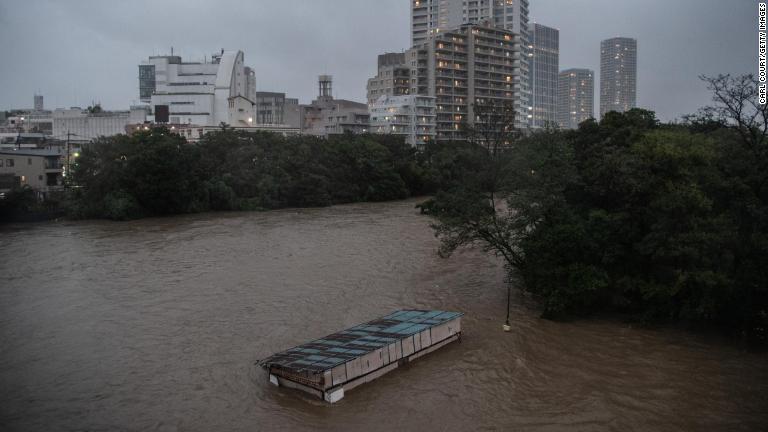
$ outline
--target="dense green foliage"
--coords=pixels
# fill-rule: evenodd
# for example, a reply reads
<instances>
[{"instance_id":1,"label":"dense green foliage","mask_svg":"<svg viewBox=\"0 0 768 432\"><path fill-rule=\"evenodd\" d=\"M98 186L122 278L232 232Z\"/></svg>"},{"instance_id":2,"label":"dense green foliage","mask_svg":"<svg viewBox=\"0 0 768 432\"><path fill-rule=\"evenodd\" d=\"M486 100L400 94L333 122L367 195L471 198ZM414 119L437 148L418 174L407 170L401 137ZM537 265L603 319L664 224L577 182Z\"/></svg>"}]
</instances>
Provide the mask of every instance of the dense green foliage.
<instances>
[{"instance_id":1,"label":"dense green foliage","mask_svg":"<svg viewBox=\"0 0 768 432\"><path fill-rule=\"evenodd\" d=\"M541 131L494 152L479 145L472 164L480 168L455 187L441 192L421 207L436 218L435 231L442 241L441 252L447 254L464 245L476 244L505 258L512 275L541 302L545 317L565 317L600 311L626 312L648 321L679 321L710 323L765 339L768 315L768 151L743 140L736 127L709 117L678 125L659 125L652 112L636 109L623 114L609 113L601 122L587 121L576 131Z\"/></svg>"},{"instance_id":2,"label":"dense green foliage","mask_svg":"<svg viewBox=\"0 0 768 432\"><path fill-rule=\"evenodd\" d=\"M164 129L157 129L130 136L103 138L84 149L73 171L74 191L70 214L81 217L101 217L119 220L152 215L178 214L211 210L244 210L323 206L339 203L392 200L433 192L436 184L433 173L425 167L424 156L396 137L370 135L364 136L344 135L323 139L309 136L287 137L266 133L255 134L226 130L206 135L200 143L190 144L183 138Z\"/></svg>"},{"instance_id":3,"label":"dense green foliage","mask_svg":"<svg viewBox=\"0 0 768 432\"><path fill-rule=\"evenodd\" d=\"M45 220L60 216L64 213L60 210L60 196L56 194L50 194L47 200L43 201L39 199L36 192L28 186L24 186L15 188L4 194L0 200L0 222L7 221L21 221L19 222Z\"/></svg>"}]
</instances>

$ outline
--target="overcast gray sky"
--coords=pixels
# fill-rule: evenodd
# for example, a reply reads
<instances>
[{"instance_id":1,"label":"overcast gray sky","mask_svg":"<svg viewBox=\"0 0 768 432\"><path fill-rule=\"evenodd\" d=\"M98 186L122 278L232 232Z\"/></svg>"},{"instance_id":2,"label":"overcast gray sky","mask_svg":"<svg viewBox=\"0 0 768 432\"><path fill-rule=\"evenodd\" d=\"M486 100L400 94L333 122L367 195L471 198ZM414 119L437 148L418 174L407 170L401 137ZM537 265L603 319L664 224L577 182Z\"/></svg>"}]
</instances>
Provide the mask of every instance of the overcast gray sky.
<instances>
[{"instance_id":1,"label":"overcast gray sky","mask_svg":"<svg viewBox=\"0 0 768 432\"><path fill-rule=\"evenodd\" d=\"M246 63L256 69L258 90L282 91L306 104L316 95L316 76L324 72L334 75L335 97L364 101L366 79L375 74L377 53L406 50L410 41L409 0L96 0L0 0L0 105L2 109L31 107L34 92L44 94L46 108L90 105L91 101L100 101L106 109L125 109L138 99L138 64L149 56L168 53L171 47L188 61L199 61L222 48L244 50ZM638 105L655 110L664 121L689 113L709 102L709 95L696 77L701 74L734 73L756 73L757 36L756 31L757 0L530 0L530 20L560 29L560 68L589 67L599 74L599 41L612 36L637 37L639 65Z\"/></svg>"}]
</instances>

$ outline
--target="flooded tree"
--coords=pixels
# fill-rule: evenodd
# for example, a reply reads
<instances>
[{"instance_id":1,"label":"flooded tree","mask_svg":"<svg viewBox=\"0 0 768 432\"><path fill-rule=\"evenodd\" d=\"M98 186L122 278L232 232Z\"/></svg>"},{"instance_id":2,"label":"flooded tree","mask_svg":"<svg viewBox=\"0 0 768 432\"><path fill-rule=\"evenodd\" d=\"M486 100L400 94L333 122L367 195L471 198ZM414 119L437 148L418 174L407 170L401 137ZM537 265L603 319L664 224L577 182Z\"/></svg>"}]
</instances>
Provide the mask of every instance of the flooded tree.
<instances>
[{"instance_id":1,"label":"flooded tree","mask_svg":"<svg viewBox=\"0 0 768 432\"><path fill-rule=\"evenodd\" d=\"M587 120L575 131L544 130L512 138L497 147L487 145L500 140L475 140L484 134L468 132L474 150L476 171L422 206L435 219L434 230L441 241L440 252L444 257L462 246L477 246L503 257L512 275L522 280L522 288L540 300L545 317L561 317L608 311L625 313L643 321L683 321L693 323L711 323L764 341L768 324L768 236L768 210L765 186L768 176L765 153L766 109L756 103L757 89L752 77L707 79L716 103L682 124L661 124L650 110L634 109L624 113L609 112L601 121Z\"/></svg>"}]
</instances>

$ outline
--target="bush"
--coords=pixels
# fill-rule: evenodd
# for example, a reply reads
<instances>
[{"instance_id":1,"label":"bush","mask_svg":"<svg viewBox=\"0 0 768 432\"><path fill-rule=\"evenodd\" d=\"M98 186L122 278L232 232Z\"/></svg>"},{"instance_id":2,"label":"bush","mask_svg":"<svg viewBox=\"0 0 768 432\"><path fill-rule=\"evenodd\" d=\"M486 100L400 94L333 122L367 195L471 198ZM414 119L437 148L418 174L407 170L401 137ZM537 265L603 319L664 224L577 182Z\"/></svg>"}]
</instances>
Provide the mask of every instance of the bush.
<instances>
[{"instance_id":1,"label":"bush","mask_svg":"<svg viewBox=\"0 0 768 432\"><path fill-rule=\"evenodd\" d=\"M103 205L103 215L107 218L114 220L127 220L139 218L143 216L145 212L136 199L129 193L123 190L111 192L104 198Z\"/></svg>"}]
</instances>

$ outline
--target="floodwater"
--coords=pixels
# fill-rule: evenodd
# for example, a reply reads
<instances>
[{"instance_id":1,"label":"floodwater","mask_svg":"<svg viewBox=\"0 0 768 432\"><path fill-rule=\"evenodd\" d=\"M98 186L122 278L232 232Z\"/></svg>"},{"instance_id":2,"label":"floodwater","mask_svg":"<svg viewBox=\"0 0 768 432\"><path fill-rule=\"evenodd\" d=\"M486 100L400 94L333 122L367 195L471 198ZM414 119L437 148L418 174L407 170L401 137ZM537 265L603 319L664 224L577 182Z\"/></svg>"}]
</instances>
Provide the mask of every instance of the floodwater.
<instances>
[{"instance_id":1,"label":"floodwater","mask_svg":"<svg viewBox=\"0 0 768 432\"><path fill-rule=\"evenodd\" d=\"M559 323L539 319L534 304L516 292L513 297L511 333L502 333L506 299L503 268L497 260L472 249L443 260L435 255L437 242L414 200L394 203L350 205L323 209L198 215L120 223L97 221L17 225L0 227L0 431L104 430L201 431L309 430L374 431L471 431L476 430L585 431L598 430L727 431L768 430L768 355L744 352L727 341L677 331L635 328L619 322L593 320ZM465 311L463 339L350 392L340 403L330 407L299 392L270 386L266 374L253 363L272 353L388 313L400 307Z\"/></svg>"}]
</instances>

